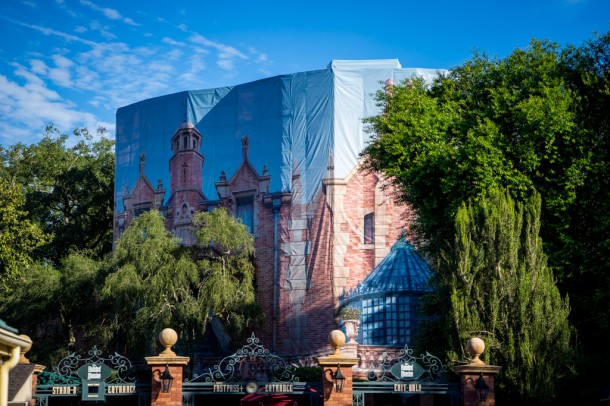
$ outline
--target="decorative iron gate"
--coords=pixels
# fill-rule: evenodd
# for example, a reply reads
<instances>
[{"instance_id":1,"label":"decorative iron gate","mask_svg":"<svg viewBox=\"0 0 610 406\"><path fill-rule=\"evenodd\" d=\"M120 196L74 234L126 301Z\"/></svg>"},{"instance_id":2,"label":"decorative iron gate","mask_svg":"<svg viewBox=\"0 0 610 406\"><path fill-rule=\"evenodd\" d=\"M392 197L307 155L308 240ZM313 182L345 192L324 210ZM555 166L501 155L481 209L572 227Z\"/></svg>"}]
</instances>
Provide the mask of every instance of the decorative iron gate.
<instances>
[{"instance_id":1,"label":"decorative iron gate","mask_svg":"<svg viewBox=\"0 0 610 406\"><path fill-rule=\"evenodd\" d=\"M367 394L402 395L408 397L414 397L418 395L444 395L445 400L444 404L455 406L459 405L459 384L449 382L449 376L446 366L435 356L427 352L417 357L413 355L413 350L406 345L400 351L398 356L394 357L387 352L362 354L360 358L360 369L367 371L365 381L353 381L353 406L365 406L365 399Z\"/></svg>"},{"instance_id":2,"label":"decorative iron gate","mask_svg":"<svg viewBox=\"0 0 610 406\"><path fill-rule=\"evenodd\" d=\"M62 359L54 368L52 372L44 372L39 374L35 394L36 406L48 406L50 398L69 398L82 401L103 401L120 396L133 396L139 406L148 406L150 402L150 385L143 385L136 383L136 378L133 366L129 359L117 353L106 358L102 358L102 352L94 346L88 353L88 357L84 358L74 353Z\"/></svg>"},{"instance_id":3,"label":"decorative iron gate","mask_svg":"<svg viewBox=\"0 0 610 406\"><path fill-rule=\"evenodd\" d=\"M194 406L197 397L228 395L241 396L241 404L256 403L264 397L281 397L289 399L305 399L306 404L312 406L318 406L319 393L311 384L301 381L295 374L296 368L288 363L283 359L271 353L259 343L259 339L253 334L247 340L247 344L233 354L224 358L217 364L210 367L208 371L183 381L183 406ZM208 405L210 402L201 402Z\"/></svg>"}]
</instances>

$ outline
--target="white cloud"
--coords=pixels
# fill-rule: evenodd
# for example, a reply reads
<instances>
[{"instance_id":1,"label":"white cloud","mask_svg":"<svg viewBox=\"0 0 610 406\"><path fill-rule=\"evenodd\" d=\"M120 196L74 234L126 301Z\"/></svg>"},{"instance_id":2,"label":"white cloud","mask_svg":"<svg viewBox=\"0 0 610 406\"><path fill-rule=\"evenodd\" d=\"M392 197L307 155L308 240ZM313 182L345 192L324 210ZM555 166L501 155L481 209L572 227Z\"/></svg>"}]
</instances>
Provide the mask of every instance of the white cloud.
<instances>
[{"instance_id":1,"label":"white cloud","mask_svg":"<svg viewBox=\"0 0 610 406\"><path fill-rule=\"evenodd\" d=\"M248 57L234 47L217 42L209 40L205 37L199 34L194 34L188 39L192 42L217 49L220 53L220 56L225 59L232 57L238 57L244 59L248 59Z\"/></svg>"},{"instance_id":2,"label":"white cloud","mask_svg":"<svg viewBox=\"0 0 610 406\"><path fill-rule=\"evenodd\" d=\"M111 40L116 38L116 36L111 30L109 26L101 24L97 21L92 21L88 24L91 29L91 30L99 32L102 37L107 40Z\"/></svg>"},{"instance_id":3,"label":"white cloud","mask_svg":"<svg viewBox=\"0 0 610 406\"><path fill-rule=\"evenodd\" d=\"M48 77L55 83L63 87L68 88L72 88L73 86L71 68L74 64L74 62L67 58L58 54L54 54L52 58L55 65L55 68L48 70Z\"/></svg>"},{"instance_id":4,"label":"white cloud","mask_svg":"<svg viewBox=\"0 0 610 406\"><path fill-rule=\"evenodd\" d=\"M74 62L60 54L56 54L51 56L55 64L58 68L68 68L74 65Z\"/></svg>"},{"instance_id":5,"label":"white cloud","mask_svg":"<svg viewBox=\"0 0 610 406\"><path fill-rule=\"evenodd\" d=\"M3 114L10 115L13 120L9 122L0 119L0 143L5 144L14 143L18 141L27 142L35 142L36 138L31 128L41 129L50 122L59 128L64 129L86 126L90 128L96 128L101 124L92 113L86 112L78 109L70 103L61 99L57 93L47 88L43 81L37 76L25 71L22 67L18 67L15 75L26 80L24 85L20 84L11 80L4 75L0 75L0 110Z\"/></svg>"},{"instance_id":6,"label":"white cloud","mask_svg":"<svg viewBox=\"0 0 610 406\"><path fill-rule=\"evenodd\" d=\"M94 47L99 45L96 42L87 40L80 37L69 34L46 27L25 23L8 18L4 16L0 15L0 18L13 23L19 25L38 31L47 36L56 36L68 41L77 42Z\"/></svg>"},{"instance_id":7,"label":"white cloud","mask_svg":"<svg viewBox=\"0 0 610 406\"><path fill-rule=\"evenodd\" d=\"M203 56L206 53L200 52L196 52L191 55L188 61L188 70L184 72L178 77L178 81L181 86L186 89L203 86L205 85L205 81L203 79L202 74L207 68Z\"/></svg>"},{"instance_id":8,"label":"white cloud","mask_svg":"<svg viewBox=\"0 0 610 406\"><path fill-rule=\"evenodd\" d=\"M31 60L30 62L31 70L33 73L40 74L46 74L48 70L48 67L43 60Z\"/></svg>"},{"instance_id":9,"label":"white cloud","mask_svg":"<svg viewBox=\"0 0 610 406\"><path fill-rule=\"evenodd\" d=\"M233 70L234 68L234 63L232 60L226 59L219 59L216 63L218 64L217 65L223 69L228 70Z\"/></svg>"},{"instance_id":10,"label":"white cloud","mask_svg":"<svg viewBox=\"0 0 610 406\"><path fill-rule=\"evenodd\" d=\"M186 46L186 44L182 42L176 41L171 38L167 37L164 37L162 40L163 43L173 46L177 46L182 47Z\"/></svg>"},{"instance_id":11,"label":"white cloud","mask_svg":"<svg viewBox=\"0 0 610 406\"><path fill-rule=\"evenodd\" d=\"M120 20L127 24L137 26L139 25L132 19L123 17L119 11L115 9L102 7L88 0L80 0L80 3L96 11L100 12L107 18L113 20Z\"/></svg>"},{"instance_id":12,"label":"white cloud","mask_svg":"<svg viewBox=\"0 0 610 406\"><path fill-rule=\"evenodd\" d=\"M173 36L165 36L159 41L140 46L136 46L115 40L109 26L93 21L67 29L82 35L69 34L52 28L21 22L0 16L4 20L30 29L53 38L53 48L49 54L28 53L29 58L20 64L12 63L14 69L13 76L2 76L0 82L0 129L11 127L27 126L30 135L50 121L63 130L85 125L92 129L100 125L98 117L113 115L117 108L142 100L180 90L208 87L216 84L209 79L220 72L224 78L235 78L240 64L258 65L258 70L264 74L270 74L266 67L271 63L266 54L257 51L254 47L236 46L212 40L194 31L184 35L176 31ZM76 102L70 102L68 96L74 94L83 99ZM102 8L87 0L80 0L85 6ZM105 40L93 41L89 38L99 33ZM120 16L111 12L105 12L107 18ZM113 130L114 124L105 122L104 126ZM156 21L154 16L149 21Z\"/></svg>"},{"instance_id":13,"label":"white cloud","mask_svg":"<svg viewBox=\"0 0 610 406\"><path fill-rule=\"evenodd\" d=\"M194 33L189 38L190 41L196 44L202 45L202 46L215 49L218 53L217 56L218 58L216 62L217 66L226 71L231 71L235 69L235 59L247 60L250 58L234 47L215 41L210 40L200 34Z\"/></svg>"}]
</instances>

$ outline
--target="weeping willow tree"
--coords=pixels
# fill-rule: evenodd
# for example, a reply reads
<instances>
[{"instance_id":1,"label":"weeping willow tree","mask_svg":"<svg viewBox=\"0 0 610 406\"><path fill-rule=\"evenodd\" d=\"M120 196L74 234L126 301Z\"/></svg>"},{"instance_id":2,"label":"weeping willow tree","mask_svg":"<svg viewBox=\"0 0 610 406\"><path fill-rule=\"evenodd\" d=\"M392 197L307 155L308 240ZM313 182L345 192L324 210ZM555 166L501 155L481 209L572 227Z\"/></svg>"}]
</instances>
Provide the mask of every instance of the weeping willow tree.
<instances>
[{"instance_id":1,"label":"weeping willow tree","mask_svg":"<svg viewBox=\"0 0 610 406\"><path fill-rule=\"evenodd\" d=\"M112 303L114 308L112 325L116 342L124 344L126 354L152 353L157 344L157 335L164 327L172 327L179 333L180 339L178 343L184 353L193 353L201 341L209 322L213 320L224 320L224 328L237 337L250 322L254 322L258 314L254 293L253 239L244 226L233 219L221 208L209 213L198 213L193 220L198 243L196 247L186 247L165 228L163 216L157 211L151 211L136 218L120 239L112 256L111 270L102 289L102 296Z\"/></svg>"},{"instance_id":2,"label":"weeping willow tree","mask_svg":"<svg viewBox=\"0 0 610 406\"><path fill-rule=\"evenodd\" d=\"M558 384L569 371L571 328L568 321L569 307L567 298L562 298L556 286L539 238L541 198L538 193L523 203L515 203L508 194L492 190L476 202L459 207L455 223L456 230L454 250L446 259L446 269L450 271L445 281L450 298L454 340L459 349L470 335L481 335L487 343L487 363L503 366L498 383L505 399L514 404L534 403L538 404L551 403L556 393Z\"/></svg>"}]
</instances>

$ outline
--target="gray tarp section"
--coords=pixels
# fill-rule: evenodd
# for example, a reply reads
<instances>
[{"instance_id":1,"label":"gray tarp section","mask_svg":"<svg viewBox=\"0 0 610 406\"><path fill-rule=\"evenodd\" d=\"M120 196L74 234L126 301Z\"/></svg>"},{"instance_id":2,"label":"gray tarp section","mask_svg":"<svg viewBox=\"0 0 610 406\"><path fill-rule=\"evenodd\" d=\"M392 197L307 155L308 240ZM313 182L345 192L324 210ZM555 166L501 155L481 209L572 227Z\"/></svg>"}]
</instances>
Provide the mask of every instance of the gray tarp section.
<instances>
[{"instance_id":1,"label":"gray tarp section","mask_svg":"<svg viewBox=\"0 0 610 406\"><path fill-rule=\"evenodd\" d=\"M217 199L214 183L224 170L229 178L242 162L241 137L249 135L249 160L260 174L266 164L271 178L270 192L292 191L292 177L295 170L300 174L304 192L299 198L309 201L320 186L330 162L334 165L334 177L343 178L353 170L369 136L364 130L362 119L380 113L372 95L383 87L383 82L390 79L397 83L416 74L431 81L438 71L427 69L402 69L397 59L376 61L332 61L327 69L283 75L230 87L182 92L143 101L121 108L117 112L116 177L115 210L122 211L123 207L121 198L126 188L132 191L139 175L139 156L146 153L145 174L155 187L159 179L169 191L169 161L172 155L170 140L178 126L186 120L193 122L203 137L201 152L205 158L203 169L203 194L209 199Z\"/></svg>"}]
</instances>

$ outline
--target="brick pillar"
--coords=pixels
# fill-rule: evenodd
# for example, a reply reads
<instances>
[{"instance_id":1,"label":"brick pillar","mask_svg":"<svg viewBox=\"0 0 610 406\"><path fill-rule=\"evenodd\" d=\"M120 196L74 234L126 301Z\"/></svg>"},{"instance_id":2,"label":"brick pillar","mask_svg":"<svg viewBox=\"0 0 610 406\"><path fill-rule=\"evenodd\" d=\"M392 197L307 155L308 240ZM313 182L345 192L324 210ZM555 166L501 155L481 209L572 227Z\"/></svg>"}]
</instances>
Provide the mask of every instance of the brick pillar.
<instances>
[{"instance_id":1,"label":"brick pillar","mask_svg":"<svg viewBox=\"0 0 610 406\"><path fill-rule=\"evenodd\" d=\"M35 406L35 401L36 401L35 397L37 385L37 379L39 374L43 372L46 367L42 365L36 364L35 363L34 373L32 377L32 399L30 400L30 404L31 406Z\"/></svg>"},{"instance_id":2,"label":"brick pillar","mask_svg":"<svg viewBox=\"0 0 610 406\"><path fill-rule=\"evenodd\" d=\"M331 356L318 358L318 363L323 369L323 386L324 406L351 406L353 401L352 368L358 362L357 358L348 357L342 356ZM342 374L346 378L343 385L343 389L340 394L335 391L334 383L332 374L336 373L338 366L340 366Z\"/></svg>"},{"instance_id":3,"label":"brick pillar","mask_svg":"<svg viewBox=\"0 0 610 406\"><path fill-rule=\"evenodd\" d=\"M495 406L495 377L500 371L502 367L483 364L469 364L455 367L455 371L460 375L461 392L464 406ZM487 399L484 401L478 401L477 391L475 387L476 382L481 377L481 372L485 382L489 388L488 389Z\"/></svg>"},{"instance_id":4,"label":"brick pillar","mask_svg":"<svg viewBox=\"0 0 610 406\"><path fill-rule=\"evenodd\" d=\"M146 357L146 362L151 368L151 406L182 406L183 367L189 363L189 357L178 356L170 349L178 340L177 332L170 328L166 328L159 334L159 342L166 348L158 356ZM174 378L169 393L162 393L161 382L160 378L167 366L170 375Z\"/></svg>"},{"instance_id":5,"label":"brick pillar","mask_svg":"<svg viewBox=\"0 0 610 406\"><path fill-rule=\"evenodd\" d=\"M323 368L323 404L326 406L351 406L353 401L352 367L358 363L358 359L339 352L339 348L345 344L346 339L344 333L340 330L334 330L330 333L329 340L331 345L335 350L334 354L326 357L318 357L318 364ZM343 385L343 389L341 393L337 393L334 386L333 376L336 372L339 366L344 377L346 378Z\"/></svg>"},{"instance_id":6,"label":"brick pillar","mask_svg":"<svg viewBox=\"0 0 610 406\"><path fill-rule=\"evenodd\" d=\"M189 357L171 356L155 356L153 357L146 357L146 361L151 368L152 373L151 388L151 406L182 406L182 400L183 367L189 363ZM172 386L169 393L165 393L161 392L161 384L160 377L167 365L170 373L173 378Z\"/></svg>"}]
</instances>

